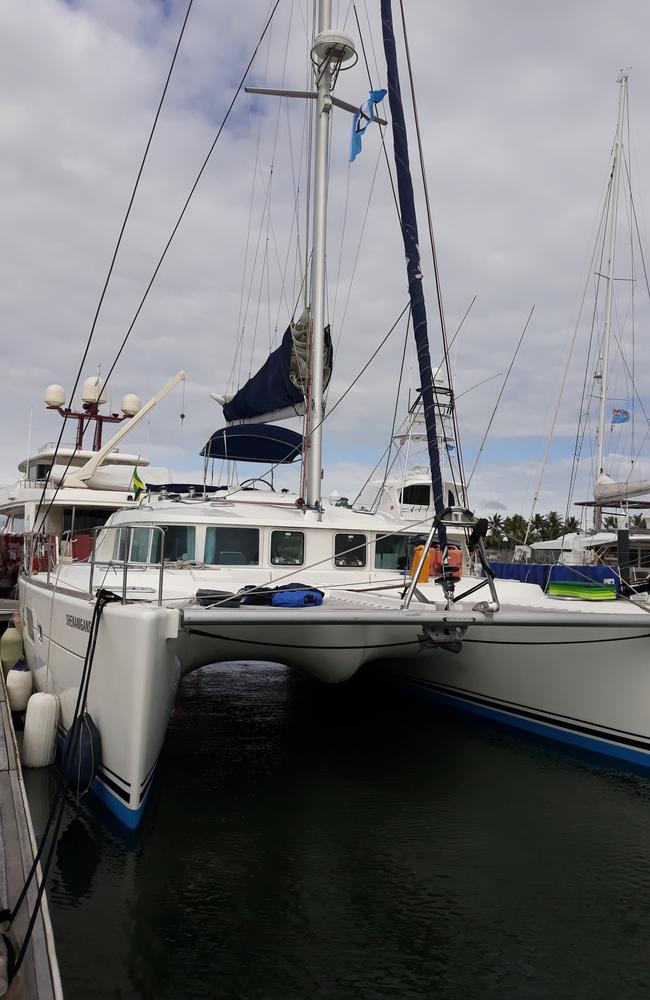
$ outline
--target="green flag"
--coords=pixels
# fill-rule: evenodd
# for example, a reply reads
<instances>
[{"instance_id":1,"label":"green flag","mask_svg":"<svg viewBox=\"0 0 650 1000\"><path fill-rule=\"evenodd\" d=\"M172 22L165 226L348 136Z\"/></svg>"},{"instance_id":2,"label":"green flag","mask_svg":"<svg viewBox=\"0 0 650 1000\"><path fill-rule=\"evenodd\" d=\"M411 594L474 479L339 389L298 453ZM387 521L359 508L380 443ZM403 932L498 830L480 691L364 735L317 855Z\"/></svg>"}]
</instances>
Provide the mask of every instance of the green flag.
<instances>
[{"instance_id":1,"label":"green flag","mask_svg":"<svg viewBox=\"0 0 650 1000\"><path fill-rule=\"evenodd\" d=\"M134 496L136 500L140 494L145 491L145 485L140 478L138 473L137 464L134 468L131 484L134 491Z\"/></svg>"}]
</instances>

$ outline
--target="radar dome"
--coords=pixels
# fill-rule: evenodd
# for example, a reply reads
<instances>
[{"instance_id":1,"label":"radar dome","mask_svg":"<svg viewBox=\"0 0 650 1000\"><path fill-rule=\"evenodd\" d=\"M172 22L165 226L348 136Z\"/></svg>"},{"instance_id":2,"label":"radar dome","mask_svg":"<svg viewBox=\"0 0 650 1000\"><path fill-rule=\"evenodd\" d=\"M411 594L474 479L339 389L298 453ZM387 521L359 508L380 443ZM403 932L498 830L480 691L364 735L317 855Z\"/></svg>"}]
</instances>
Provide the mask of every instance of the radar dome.
<instances>
[{"instance_id":1,"label":"radar dome","mask_svg":"<svg viewBox=\"0 0 650 1000\"><path fill-rule=\"evenodd\" d=\"M106 402L105 381L97 376L90 376L84 380L82 388L82 399L84 403L102 404Z\"/></svg>"},{"instance_id":2,"label":"radar dome","mask_svg":"<svg viewBox=\"0 0 650 1000\"><path fill-rule=\"evenodd\" d=\"M65 405L66 396L64 387L58 384L51 384L46 389L44 395L44 402L49 407L59 407Z\"/></svg>"},{"instance_id":3,"label":"radar dome","mask_svg":"<svg viewBox=\"0 0 650 1000\"><path fill-rule=\"evenodd\" d=\"M141 403L140 399L137 395L130 393L123 395L121 403L121 411L127 416L133 416L138 413L141 408Z\"/></svg>"}]
</instances>

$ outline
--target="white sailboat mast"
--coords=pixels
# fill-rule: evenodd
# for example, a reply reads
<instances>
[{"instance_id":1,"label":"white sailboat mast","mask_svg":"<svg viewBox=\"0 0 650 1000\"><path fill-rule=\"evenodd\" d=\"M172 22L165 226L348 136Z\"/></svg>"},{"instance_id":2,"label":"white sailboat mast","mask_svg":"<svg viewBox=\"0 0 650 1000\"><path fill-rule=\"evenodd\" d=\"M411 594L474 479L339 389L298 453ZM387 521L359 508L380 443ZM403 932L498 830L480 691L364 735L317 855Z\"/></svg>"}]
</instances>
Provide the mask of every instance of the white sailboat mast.
<instances>
[{"instance_id":1,"label":"white sailboat mast","mask_svg":"<svg viewBox=\"0 0 650 1000\"><path fill-rule=\"evenodd\" d=\"M331 108L331 73L329 60L327 56L321 65L316 65L317 79L317 88L313 182L313 243L311 273L311 349L309 353L309 400L306 429L308 436L306 442L306 501L309 506L316 507L320 505L322 476L322 441L325 302L326 246L328 184L328 156ZM331 29L331 0L319 0L318 35Z\"/></svg>"},{"instance_id":2,"label":"white sailboat mast","mask_svg":"<svg viewBox=\"0 0 650 1000\"><path fill-rule=\"evenodd\" d=\"M305 432L305 499L310 507L319 509L321 505L322 453L322 423L324 412L324 363L325 333L327 204L328 200L330 118L333 105L355 116L358 108L333 96L332 88L345 63L356 63L356 54L353 40L343 33L331 29L331 0L318 0L318 32L313 42L311 56L317 90L311 91L291 91L286 89L246 87L248 93L264 94L311 100L315 102L314 154L311 175L313 198L313 236L310 287L310 311L311 333L308 355ZM385 121L375 114L373 121L386 125Z\"/></svg>"},{"instance_id":3,"label":"white sailboat mast","mask_svg":"<svg viewBox=\"0 0 650 1000\"><path fill-rule=\"evenodd\" d=\"M615 140L612 181L612 193L609 224L608 270L606 292L605 315L602 345L597 376L600 382L600 398L597 440L596 480L604 473L603 458L606 419L608 374L612 308L619 192L620 167L622 156L622 141L624 112L627 98L627 87L628 77L627 73L621 73L618 78L619 88L618 120ZM600 509L595 507L595 528L600 526Z\"/></svg>"}]
</instances>

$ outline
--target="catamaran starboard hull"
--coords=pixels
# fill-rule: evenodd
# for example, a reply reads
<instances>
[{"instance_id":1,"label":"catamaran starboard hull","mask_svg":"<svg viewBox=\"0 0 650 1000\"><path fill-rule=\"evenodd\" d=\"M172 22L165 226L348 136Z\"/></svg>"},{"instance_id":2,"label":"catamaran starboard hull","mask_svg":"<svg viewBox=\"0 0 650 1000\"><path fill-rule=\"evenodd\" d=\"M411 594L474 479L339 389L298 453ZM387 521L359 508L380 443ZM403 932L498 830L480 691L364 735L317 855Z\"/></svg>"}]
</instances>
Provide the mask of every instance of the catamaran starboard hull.
<instances>
[{"instance_id":1,"label":"catamaran starboard hull","mask_svg":"<svg viewBox=\"0 0 650 1000\"><path fill-rule=\"evenodd\" d=\"M460 710L637 765L650 768L650 617L645 630L642 623L608 628L539 625L535 620L519 628L497 624L469 627L459 654L437 649L409 662L394 660L385 669L406 684L413 692Z\"/></svg>"}]
</instances>

